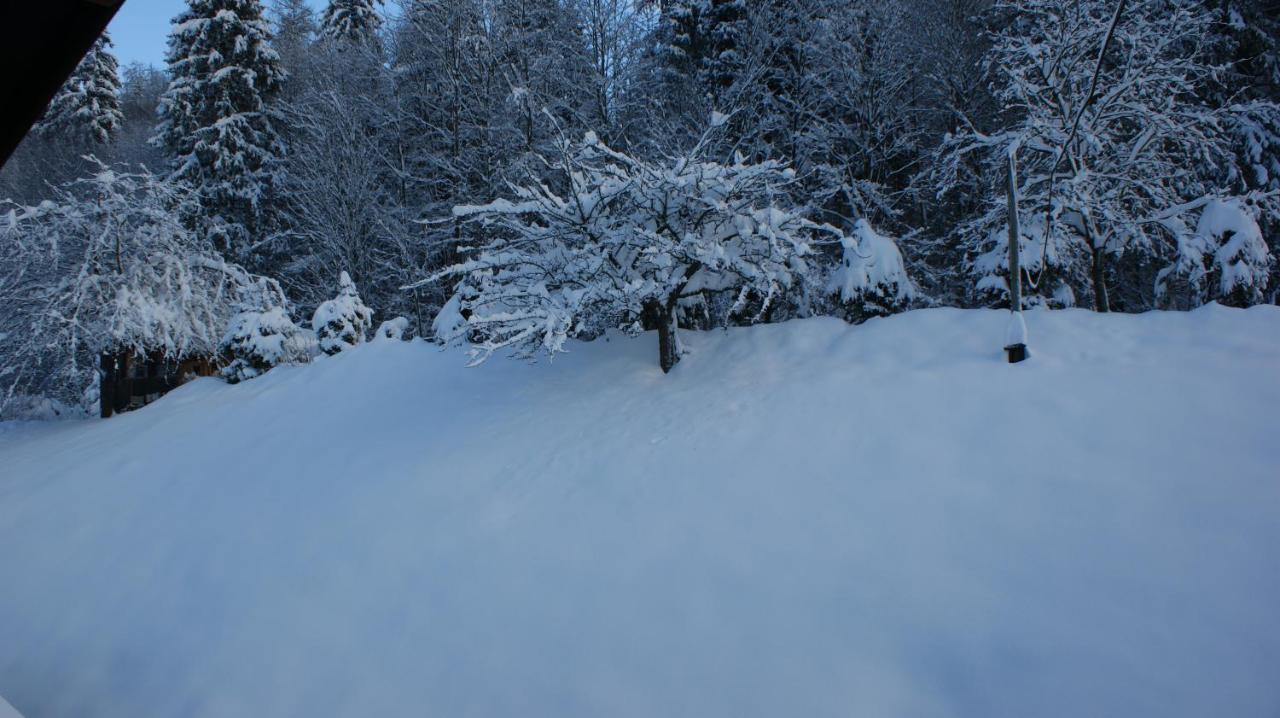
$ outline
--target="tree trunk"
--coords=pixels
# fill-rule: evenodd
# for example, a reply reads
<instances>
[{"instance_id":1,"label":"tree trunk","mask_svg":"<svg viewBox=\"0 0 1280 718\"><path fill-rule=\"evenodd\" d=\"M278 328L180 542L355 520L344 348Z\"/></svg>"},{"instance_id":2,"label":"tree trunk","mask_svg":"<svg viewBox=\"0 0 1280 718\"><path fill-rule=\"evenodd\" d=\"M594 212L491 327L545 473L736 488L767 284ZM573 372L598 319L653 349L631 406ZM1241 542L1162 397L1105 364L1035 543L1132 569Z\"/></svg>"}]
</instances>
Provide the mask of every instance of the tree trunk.
<instances>
[{"instance_id":1,"label":"tree trunk","mask_svg":"<svg viewBox=\"0 0 1280 718\"><path fill-rule=\"evenodd\" d=\"M659 345L659 363L663 372L668 374L680 359L677 333L676 303L675 299L665 303L655 300L647 302L646 311L649 321L658 333Z\"/></svg>"},{"instance_id":2,"label":"tree trunk","mask_svg":"<svg viewBox=\"0 0 1280 718\"><path fill-rule=\"evenodd\" d=\"M1103 249L1094 247L1092 251L1092 280L1094 299L1094 311L1105 313L1110 311L1109 302L1105 279L1105 262L1106 254Z\"/></svg>"},{"instance_id":3,"label":"tree trunk","mask_svg":"<svg viewBox=\"0 0 1280 718\"><path fill-rule=\"evenodd\" d=\"M669 304L660 310L658 327L659 341L659 353L660 367L664 373L668 373L680 359L680 355L677 334L677 324L675 308Z\"/></svg>"}]
</instances>

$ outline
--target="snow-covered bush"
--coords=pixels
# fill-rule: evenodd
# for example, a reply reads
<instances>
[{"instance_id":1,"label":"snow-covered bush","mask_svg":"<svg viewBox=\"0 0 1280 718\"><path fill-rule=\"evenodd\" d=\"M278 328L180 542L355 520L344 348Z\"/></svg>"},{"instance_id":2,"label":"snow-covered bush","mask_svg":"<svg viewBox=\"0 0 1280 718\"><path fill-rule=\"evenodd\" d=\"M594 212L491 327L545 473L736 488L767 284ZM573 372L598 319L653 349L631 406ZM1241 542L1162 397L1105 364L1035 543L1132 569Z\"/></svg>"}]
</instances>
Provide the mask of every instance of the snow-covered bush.
<instances>
[{"instance_id":1,"label":"snow-covered bush","mask_svg":"<svg viewBox=\"0 0 1280 718\"><path fill-rule=\"evenodd\" d=\"M1241 201L1215 199L1206 203L1195 230L1179 232L1177 238L1177 252L1173 263L1157 275L1156 294L1166 306L1178 308L1193 308L1209 301L1216 301L1235 306L1247 306L1263 302L1273 259L1254 215Z\"/></svg>"},{"instance_id":2,"label":"snow-covered bush","mask_svg":"<svg viewBox=\"0 0 1280 718\"><path fill-rule=\"evenodd\" d=\"M373 314L372 310L363 303L353 282L347 272L340 273L340 288L338 296L321 304L316 310L312 319L312 326L318 338L320 349L330 356L364 342L371 326Z\"/></svg>"},{"instance_id":3,"label":"snow-covered bush","mask_svg":"<svg viewBox=\"0 0 1280 718\"><path fill-rule=\"evenodd\" d=\"M408 334L410 330L410 324L408 319L404 317L397 317L382 322L377 329L374 335L374 340L379 340L400 341L408 338Z\"/></svg>"},{"instance_id":4,"label":"snow-covered bush","mask_svg":"<svg viewBox=\"0 0 1280 718\"><path fill-rule=\"evenodd\" d=\"M915 297L915 287L907 275L900 250L893 239L877 233L866 219L858 219L852 233L841 237L842 255L840 263L829 279L826 291L833 296L845 318L853 322L860 322L875 316L885 316L906 310Z\"/></svg>"},{"instance_id":5,"label":"snow-covered bush","mask_svg":"<svg viewBox=\"0 0 1280 718\"><path fill-rule=\"evenodd\" d=\"M473 242L461 249L472 257L424 281L460 277L455 296L434 323L438 338L471 340L476 363L507 347L522 357L562 351L568 337L597 335L608 327L635 333L646 328L659 330L660 367L668 372L678 360L677 311L680 300L707 292L731 292L735 299L731 310L757 321L806 280L811 234L839 230L807 221L799 211L782 205L783 188L795 174L777 162L748 163L740 157L730 165L705 160L706 135L688 155L665 163L648 162L614 151L590 133L580 143L564 143L553 181L514 186L515 199L455 208L454 214L479 229Z\"/></svg>"},{"instance_id":6,"label":"snow-covered bush","mask_svg":"<svg viewBox=\"0 0 1280 718\"><path fill-rule=\"evenodd\" d=\"M314 335L294 323L283 305L261 309L246 309L234 315L221 344L222 353L231 359L222 371L222 375L232 384L256 377L281 364L305 362L309 360L316 343Z\"/></svg>"},{"instance_id":7,"label":"snow-covered bush","mask_svg":"<svg viewBox=\"0 0 1280 718\"><path fill-rule=\"evenodd\" d=\"M70 405L81 405L104 356L146 356L171 360L215 356L222 332L241 298L241 292L256 285L259 279L224 259L179 220L174 209L186 196L178 187L144 172L127 175L99 165L94 176L59 189L53 199L34 207L10 206L0 222L0 298L6 310L0 316L0 333L9 337L0 347L0 413L15 396L40 397Z\"/></svg>"}]
</instances>

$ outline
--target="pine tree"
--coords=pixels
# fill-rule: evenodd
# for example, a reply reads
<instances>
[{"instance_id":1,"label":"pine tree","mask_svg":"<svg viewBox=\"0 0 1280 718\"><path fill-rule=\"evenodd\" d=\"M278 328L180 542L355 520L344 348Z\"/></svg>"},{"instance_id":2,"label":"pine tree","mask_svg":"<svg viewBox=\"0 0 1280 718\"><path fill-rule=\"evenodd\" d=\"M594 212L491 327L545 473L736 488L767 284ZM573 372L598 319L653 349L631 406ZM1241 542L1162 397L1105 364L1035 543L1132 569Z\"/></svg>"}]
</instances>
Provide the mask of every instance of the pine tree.
<instances>
[{"instance_id":1,"label":"pine tree","mask_svg":"<svg viewBox=\"0 0 1280 718\"><path fill-rule=\"evenodd\" d=\"M875 316L885 316L906 310L916 296L916 290L905 269L901 253L894 240L875 231L866 219L858 219L852 233L841 237L843 259L829 279L826 289L835 301L837 312L850 322L859 323Z\"/></svg>"},{"instance_id":2,"label":"pine tree","mask_svg":"<svg viewBox=\"0 0 1280 718\"><path fill-rule=\"evenodd\" d=\"M330 356L365 342L368 332L372 325L373 312L362 301L355 286L348 273L344 271L340 275L340 288L338 296L321 304L317 309L312 320L312 326L318 336L320 349Z\"/></svg>"},{"instance_id":3,"label":"pine tree","mask_svg":"<svg viewBox=\"0 0 1280 718\"><path fill-rule=\"evenodd\" d=\"M306 362L310 358L315 342L315 337L293 323L285 306L278 305L265 308L244 308L233 317L220 345L221 352L232 359L220 372L232 384L254 378L281 364Z\"/></svg>"},{"instance_id":4,"label":"pine tree","mask_svg":"<svg viewBox=\"0 0 1280 718\"><path fill-rule=\"evenodd\" d=\"M746 28L746 7L740 0L674 0L664 5L656 33L657 51L664 103L678 113L691 115L699 120L710 110L720 110L726 93L736 80L742 68L741 44Z\"/></svg>"},{"instance_id":5,"label":"pine tree","mask_svg":"<svg viewBox=\"0 0 1280 718\"><path fill-rule=\"evenodd\" d=\"M172 161L172 178L191 184L200 205L192 223L205 228L219 249L245 260L270 236L274 186L278 183L279 161L284 149L267 105L285 77L280 58L270 44L271 34L258 0L188 0L189 8L174 19L167 58L171 81L160 105L161 123L156 140L163 145Z\"/></svg>"},{"instance_id":6,"label":"pine tree","mask_svg":"<svg viewBox=\"0 0 1280 718\"><path fill-rule=\"evenodd\" d=\"M124 121L120 100L121 85L118 73L118 61L108 49L114 45L105 32L94 45L52 101L46 114L35 129L44 138L71 142L81 148L108 145Z\"/></svg>"},{"instance_id":7,"label":"pine tree","mask_svg":"<svg viewBox=\"0 0 1280 718\"><path fill-rule=\"evenodd\" d=\"M369 43L376 40L382 21L375 6L382 3L382 0L331 0L323 13L320 31L321 38L359 44Z\"/></svg>"}]
</instances>

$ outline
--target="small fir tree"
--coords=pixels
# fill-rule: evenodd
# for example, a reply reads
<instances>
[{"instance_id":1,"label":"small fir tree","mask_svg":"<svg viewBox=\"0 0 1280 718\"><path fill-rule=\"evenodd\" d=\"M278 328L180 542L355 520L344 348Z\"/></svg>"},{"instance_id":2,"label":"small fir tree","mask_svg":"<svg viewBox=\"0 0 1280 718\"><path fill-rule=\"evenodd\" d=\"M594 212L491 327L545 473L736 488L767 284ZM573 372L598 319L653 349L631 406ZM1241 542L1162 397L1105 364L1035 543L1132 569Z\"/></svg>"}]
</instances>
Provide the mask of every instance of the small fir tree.
<instances>
[{"instance_id":1,"label":"small fir tree","mask_svg":"<svg viewBox=\"0 0 1280 718\"><path fill-rule=\"evenodd\" d=\"M857 323L876 316L885 316L906 310L916 295L915 287L906 273L901 253L894 240L876 232L867 220L859 218L852 233L841 238L843 254L841 262L830 278L828 287L845 319Z\"/></svg>"},{"instance_id":2,"label":"small fir tree","mask_svg":"<svg viewBox=\"0 0 1280 718\"><path fill-rule=\"evenodd\" d=\"M231 359L221 372L231 384L256 377L281 364L303 362L310 358L315 342L314 337L294 323L283 304L267 307L245 308L234 316L220 345L222 353Z\"/></svg>"},{"instance_id":3,"label":"small fir tree","mask_svg":"<svg viewBox=\"0 0 1280 718\"><path fill-rule=\"evenodd\" d=\"M312 326L318 337L320 349L327 354L332 355L363 343L372 324L373 311L362 302L355 286L347 272L343 271L340 276L340 288L338 296L321 304L316 310L312 320Z\"/></svg>"}]
</instances>

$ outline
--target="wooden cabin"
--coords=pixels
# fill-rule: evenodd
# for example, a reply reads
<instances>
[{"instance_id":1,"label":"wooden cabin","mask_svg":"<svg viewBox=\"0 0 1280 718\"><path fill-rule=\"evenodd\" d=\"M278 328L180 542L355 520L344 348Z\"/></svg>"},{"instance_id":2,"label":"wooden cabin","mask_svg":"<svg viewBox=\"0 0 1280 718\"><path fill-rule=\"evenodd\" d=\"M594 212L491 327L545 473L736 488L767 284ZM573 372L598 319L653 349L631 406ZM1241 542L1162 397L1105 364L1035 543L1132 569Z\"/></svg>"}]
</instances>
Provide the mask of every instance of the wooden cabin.
<instances>
[{"instance_id":1,"label":"wooden cabin","mask_svg":"<svg viewBox=\"0 0 1280 718\"><path fill-rule=\"evenodd\" d=\"M195 356L174 359L165 357L160 351L144 355L129 351L114 353L106 353L100 356L100 405L102 418L145 406L171 390L197 377L216 375L219 366L213 357Z\"/></svg>"}]
</instances>

